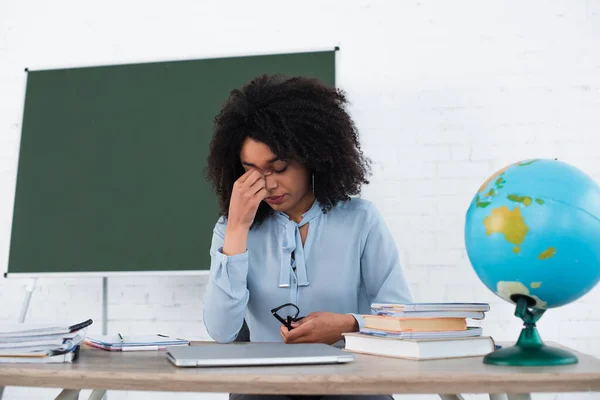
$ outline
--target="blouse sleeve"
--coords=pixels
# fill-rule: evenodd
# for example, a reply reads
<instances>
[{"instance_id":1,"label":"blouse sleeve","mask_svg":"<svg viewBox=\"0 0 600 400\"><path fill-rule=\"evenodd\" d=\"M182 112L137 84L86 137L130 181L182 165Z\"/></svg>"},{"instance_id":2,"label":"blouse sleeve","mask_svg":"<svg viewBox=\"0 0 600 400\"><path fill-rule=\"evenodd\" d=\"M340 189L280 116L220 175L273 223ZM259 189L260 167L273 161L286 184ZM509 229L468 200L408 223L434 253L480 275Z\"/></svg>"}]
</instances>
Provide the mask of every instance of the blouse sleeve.
<instances>
[{"instance_id":1,"label":"blouse sleeve","mask_svg":"<svg viewBox=\"0 0 600 400\"><path fill-rule=\"evenodd\" d=\"M226 224L222 218L217 223L213 231L212 241L210 250L211 262L209 278L205 292L203 306L203 318L208 334L217 342L228 343L234 340L242 326L249 297L249 292L247 288L248 260L248 250L243 253L230 256L225 255L222 251L225 233Z\"/></svg>"}]
</instances>

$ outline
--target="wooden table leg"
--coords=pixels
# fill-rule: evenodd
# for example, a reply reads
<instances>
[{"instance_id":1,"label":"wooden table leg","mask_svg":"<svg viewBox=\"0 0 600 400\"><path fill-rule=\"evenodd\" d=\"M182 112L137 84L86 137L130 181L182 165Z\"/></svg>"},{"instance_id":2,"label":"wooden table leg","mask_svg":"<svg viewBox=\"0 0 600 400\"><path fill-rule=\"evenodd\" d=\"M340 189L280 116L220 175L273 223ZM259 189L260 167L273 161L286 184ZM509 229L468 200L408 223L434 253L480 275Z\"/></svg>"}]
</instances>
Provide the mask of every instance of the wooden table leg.
<instances>
[{"instance_id":1,"label":"wooden table leg","mask_svg":"<svg viewBox=\"0 0 600 400\"><path fill-rule=\"evenodd\" d=\"M54 399L57 400L78 400L80 391L79 389L63 389L63 391Z\"/></svg>"},{"instance_id":2,"label":"wooden table leg","mask_svg":"<svg viewBox=\"0 0 600 400\"><path fill-rule=\"evenodd\" d=\"M441 400L464 400L464 399L461 394L439 394Z\"/></svg>"},{"instance_id":3,"label":"wooden table leg","mask_svg":"<svg viewBox=\"0 0 600 400\"><path fill-rule=\"evenodd\" d=\"M90 395L91 396L87 399L90 400L102 400L106 392L106 390L96 389L94 389Z\"/></svg>"}]
</instances>

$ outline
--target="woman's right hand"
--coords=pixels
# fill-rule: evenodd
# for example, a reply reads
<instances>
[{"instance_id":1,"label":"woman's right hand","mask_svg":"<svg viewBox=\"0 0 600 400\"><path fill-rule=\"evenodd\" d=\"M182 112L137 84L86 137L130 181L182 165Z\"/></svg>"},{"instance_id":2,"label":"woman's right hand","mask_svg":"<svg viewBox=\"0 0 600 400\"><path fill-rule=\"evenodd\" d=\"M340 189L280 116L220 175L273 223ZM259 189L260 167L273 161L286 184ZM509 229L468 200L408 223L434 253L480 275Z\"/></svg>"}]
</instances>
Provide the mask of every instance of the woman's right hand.
<instances>
[{"instance_id":1,"label":"woman's right hand","mask_svg":"<svg viewBox=\"0 0 600 400\"><path fill-rule=\"evenodd\" d=\"M248 230L252 224L261 201L266 197L265 179L262 173L254 168L246 172L234 183L229 208L228 224L235 229L244 229Z\"/></svg>"},{"instance_id":2,"label":"woman's right hand","mask_svg":"<svg viewBox=\"0 0 600 400\"><path fill-rule=\"evenodd\" d=\"M265 179L262 173L255 169L250 169L239 178L234 184L229 206L228 221L223 249L224 253L229 255L243 253L246 249L248 232L253 222L260 203L266 196Z\"/></svg>"}]
</instances>

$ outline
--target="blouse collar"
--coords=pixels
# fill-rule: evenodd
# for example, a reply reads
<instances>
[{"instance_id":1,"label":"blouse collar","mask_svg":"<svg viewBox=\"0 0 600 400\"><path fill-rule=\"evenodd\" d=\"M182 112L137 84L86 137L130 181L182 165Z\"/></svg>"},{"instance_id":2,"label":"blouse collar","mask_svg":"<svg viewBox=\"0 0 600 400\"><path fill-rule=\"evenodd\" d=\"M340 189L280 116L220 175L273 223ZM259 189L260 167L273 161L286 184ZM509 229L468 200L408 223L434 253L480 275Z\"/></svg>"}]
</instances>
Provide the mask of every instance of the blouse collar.
<instances>
[{"instance_id":1,"label":"blouse collar","mask_svg":"<svg viewBox=\"0 0 600 400\"><path fill-rule=\"evenodd\" d=\"M296 271L298 282L298 286L309 286L306 268L304 249L303 247L299 228L315 219L322 214L321 205L316 199L308 212L303 213L301 221L297 223L290 219L284 212L276 212L276 218L281 226L280 245L280 276L279 287L290 287L291 271L291 253L294 252Z\"/></svg>"}]
</instances>

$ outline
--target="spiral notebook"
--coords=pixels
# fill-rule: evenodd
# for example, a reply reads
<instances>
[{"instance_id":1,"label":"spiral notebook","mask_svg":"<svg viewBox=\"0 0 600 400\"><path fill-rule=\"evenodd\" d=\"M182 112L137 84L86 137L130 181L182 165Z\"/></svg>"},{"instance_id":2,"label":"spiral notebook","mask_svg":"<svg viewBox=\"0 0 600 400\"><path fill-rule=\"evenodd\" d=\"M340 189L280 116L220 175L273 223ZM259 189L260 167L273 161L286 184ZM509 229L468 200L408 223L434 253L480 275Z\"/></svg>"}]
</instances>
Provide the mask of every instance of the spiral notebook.
<instances>
[{"instance_id":1,"label":"spiral notebook","mask_svg":"<svg viewBox=\"0 0 600 400\"><path fill-rule=\"evenodd\" d=\"M133 351L156 350L163 350L168 346L188 346L191 341L160 334L150 335L118 335L88 336L84 343L92 347L110 351Z\"/></svg>"}]
</instances>

